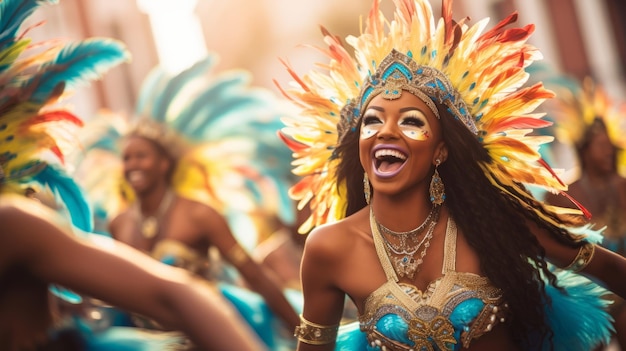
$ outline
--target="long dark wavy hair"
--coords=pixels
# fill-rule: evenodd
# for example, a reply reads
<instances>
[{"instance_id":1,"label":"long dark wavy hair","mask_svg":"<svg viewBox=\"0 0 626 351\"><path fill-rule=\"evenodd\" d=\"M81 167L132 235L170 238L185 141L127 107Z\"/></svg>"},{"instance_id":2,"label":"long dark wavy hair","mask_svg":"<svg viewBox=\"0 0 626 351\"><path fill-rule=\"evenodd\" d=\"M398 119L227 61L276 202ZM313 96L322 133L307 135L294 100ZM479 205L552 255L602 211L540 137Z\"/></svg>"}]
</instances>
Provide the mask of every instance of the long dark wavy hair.
<instances>
[{"instance_id":1,"label":"long dark wavy hair","mask_svg":"<svg viewBox=\"0 0 626 351\"><path fill-rule=\"evenodd\" d=\"M450 115L446 108L438 105L443 139L448 149L448 159L438 167L440 175L445 186L446 196L445 204L471 247L477 252L482 272L497 287L501 289L510 311L509 323L513 339L527 345L529 349L539 349L546 338L551 342L553 334L546 322L543 304L551 302L545 291L545 284L541 276L545 276L550 284L558 288L555 275L549 270L545 258L545 251L526 225L530 221L545 229L561 242L572 247L582 246L579 238L545 221L528 207L536 208L545 215L565 225L580 225L579 221L561 217L548 211L541 203L531 198L524 205L502 192L489 181L479 164L492 162L487 151L473 134L457 119ZM341 159L337 170L338 184L345 182L347 189L347 202L346 217L366 206L363 188L363 168L359 160L359 129L344 133L334 153ZM517 190L509 188L515 194L521 194Z\"/></svg>"}]
</instances>

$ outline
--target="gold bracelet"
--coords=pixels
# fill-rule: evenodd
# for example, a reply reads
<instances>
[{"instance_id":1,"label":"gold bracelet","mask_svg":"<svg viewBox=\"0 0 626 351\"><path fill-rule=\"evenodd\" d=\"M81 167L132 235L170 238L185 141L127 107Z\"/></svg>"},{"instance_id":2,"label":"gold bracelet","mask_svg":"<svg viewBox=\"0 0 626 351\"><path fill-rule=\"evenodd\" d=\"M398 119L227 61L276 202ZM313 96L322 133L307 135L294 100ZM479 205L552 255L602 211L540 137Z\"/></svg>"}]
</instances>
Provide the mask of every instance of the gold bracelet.
<instances>
[{"instance_id":1,"label":"gold bracelet","mask_svg":"<svg viewBox=\"0 0 626 351\"><path fill-rule=\"evenodd\" d=\"M237 243L234 245L228 250L227 255L228 260L235 266L238 267L242 265L248 261L249 257L249 256L246 251L242 248L242 246Z\"/></svg>"},{"instance_id":2,"label":"gold bracelet","mask_svg":"<svg viewBox=\"0 0 626 351\"><path fill-rule=\"evenodd\" d=\"M336 340L339 325L327 326L314 323L307 320L301 315L300 316L301 325L295 328L294 336L301 342L314 345L323 345L331 343Z\"/></svg>"},{"instance_id":3,"label":"gold bracelet","mask_svg":"<svg viewBox=\"0 0 626 351\"><path fill-rule=\"evenodd\" d=\"M578 272L585 268L593 258L595 251L595 245L588 242L581 246L577 254L577 255L574 259L568 266L563 269L570 270L574 272Z\"/></svg>"}]
</instances>

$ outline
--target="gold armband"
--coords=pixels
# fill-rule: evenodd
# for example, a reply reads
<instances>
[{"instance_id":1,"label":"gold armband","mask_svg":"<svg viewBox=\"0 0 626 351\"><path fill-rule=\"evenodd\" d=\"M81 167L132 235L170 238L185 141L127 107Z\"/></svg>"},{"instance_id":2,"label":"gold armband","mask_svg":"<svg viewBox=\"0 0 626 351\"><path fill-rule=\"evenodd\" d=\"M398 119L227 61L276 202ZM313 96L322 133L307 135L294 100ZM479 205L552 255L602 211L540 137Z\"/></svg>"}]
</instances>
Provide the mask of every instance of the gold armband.
<instances>
[{"instance_id":1,"label":"gold armband","mask_svg":"<svg viewBox=\"0 0 626 351\"><path fill-rule=\"evenodd\" d=\"M339 325L329 326L322 325L310 322L300 315L301 325L296 327L294 335L301 342L314 345L323 345L331 343L336 340Z\"/></svg>"},{"instance_id":2,"label":"gold armband","mask_svg":"<svg viewBox=\"0 0 626 351\"><path fill-rule=\"evenodd\" d=\"M228 250L227 255L228 260L235 266L240 266L247 262L249 258L249 256L242 246L238 244L235 244Z\"/></svg>"},{"instance_id":3,"label":"gold armband","mask_svg":"<svg viewBox=\"0 0 626 351\"><path fill-rule=\"evenodd\" d=\"M585 268L592 259L594 255L595 251L595 245L591 243L585 243L579 250L576 257L574 259L568 266L563 269L570 270L574 272L578 272Z\"/></svg>"}]
</instances>

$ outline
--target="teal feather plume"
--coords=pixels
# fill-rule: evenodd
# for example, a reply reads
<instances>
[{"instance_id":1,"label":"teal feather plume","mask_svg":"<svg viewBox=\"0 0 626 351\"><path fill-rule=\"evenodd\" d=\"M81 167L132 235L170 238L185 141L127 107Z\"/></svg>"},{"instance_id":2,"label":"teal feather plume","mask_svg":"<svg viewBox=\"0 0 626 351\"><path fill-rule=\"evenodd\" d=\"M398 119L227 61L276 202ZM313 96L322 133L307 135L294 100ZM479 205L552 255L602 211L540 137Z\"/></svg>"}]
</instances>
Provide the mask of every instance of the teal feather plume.
<instances>
[{"instance_id":1,"label":"teal feather plume","mask_svg":"<svg viewBox=\"0 0 626 351\"><path fill-rule=\"evenodd\" d=\"M135 108L135 112L137 116L150 118L161 123L165 123L165 113L157 112L154 107L155 101L157 101L161 91L163 91L167 85L171 77L162 69L156 68L151 71L144 80L141 87Z\"/></svg>"},{"instance_id":2,"label":"teal feather plume","mask_svg":"<svg viewBox=\"0 0 626 351\"><path fill-rule=\"evenodd\" d=\"M32 15L35 10L42 4L47 3L52 4L56 4L59 0L4 0L0 2L0 50L3 50L14 42L16 34L25 20Z\"/></svg>"},{"instance_id":3,"label":"teal feather plume","mask_svg":"<svg viewBox=\"0 0 626 351\"><path fill-rule=\"evenodd\" d=\"M59 53L55 59L43 65L37 77L32 78L26 82L26 86L36 85L31 98L32 101L41 103L47 100L50 93L60 84L65 84L65 89L71 89L95 79L99 79L106 71L122 62L130 59L130 55L123 43L110 39L94 38L66 45Z\"/></svg>"},{"instance_id":4,"label":"teal feather plume","mask_svg":"<svg viewBox=\"0 0 626 351\"><path fill-rule=\"evenodd\" d=\"M87 201L86 195L81 187L63 169L55 165L49 164L44 168L33 176L33 180L42 185L50 189L55 196L65 208L71 219L73 225L82 231L91 232L93 229L93 212L90 205Z\"/></svg>"},{"instance_id":5,"label":"teal feather plume","mask_svg":"<svg viewBox=\"0 0 626 351\"><path fill-rule=\"evenodd\" d=\"M195 92L195 94L189 94L185 98L188 102L178 115L172 124L177 130L195 140L207 140L206 131L215 129L214 125L217 119L221 118L219 110L222 106L231 106L237 102L235 99L239 96L246 100L250 98L244 90L250 78L246 75L224 73L214 79L209 86L205 85L204 90ZM258 118L258 110L251 115L247 116L252 119ZM242 104L235 107L244 109L245 105ZM245 122L240 122L242 126Z\"/></svg>"},{"instance_id":6,"label":"teal feather plume","mask_svg":"<svg viewBox=\"0 0 626 351\"><path fill-rule=\"evenodd\" d=\"M177 125L185 129L193 132L193 136L198 140L219 140L225 137L231 137L239 135L251 135L246 133L252 130L249 124L251 115L244 113L251 108L260 108L256 100L245 96L234 96L230 95L228 104L220 103L213 103L212 100L205 100L203 95L197 99L206 101L202 108L194 113L184 115L184 120L177 121ZM224 129L228 126L231 126L235 125L235 129Z\"/></svg>"},{"instance_id":7,"label":"teal feather plume","mask_svg":"<svg viewBox=\"0 0 626 351\"><path fill-rule=\"evenodd\" d=\"M175 100L180 97L181 93L185 94L186 92L185 88L189 87L193 87L194 81L199 80L204 80L208 70L211 67L215 64L216 58L210 55L204 59L194 64L190 68L171 78L167 85L155 100L153 107L153 114L167 120L170 111L170 107L175 106Z\"/></svg>"},{"instance_id":8,"label":"teal feather plume","mask_svg":"<svg viewBox=\"0 0 626 351\"><path fill-rule=\"evenodd\" d=\"M118 152L119 147L118 140L122 137L120 133L115 130L111 129L107 130L101 139L89 145L89 149L94 149L105 150L114 153Z\"/></svg>"},{"instance_id":9,"label":"teal feather plume","mask_svg":"<svg viewBox=\"0 0 626 351\"><path fill-rule=\"evenodd\" d=\"M609 292L599 285L580 275L570 271L556 270L558 284L565 289L565 293L560 291L550 284L546 284L546 292L553 302L545 305L547 321L554 334L554 351L585 351L592 350L601 343L608 345L611 335L614 330L612 324L612 318L607 311L611 302L607 298ZM549 349L548 345L543 345L545 350Z\"/></svg>"}]
</instances>

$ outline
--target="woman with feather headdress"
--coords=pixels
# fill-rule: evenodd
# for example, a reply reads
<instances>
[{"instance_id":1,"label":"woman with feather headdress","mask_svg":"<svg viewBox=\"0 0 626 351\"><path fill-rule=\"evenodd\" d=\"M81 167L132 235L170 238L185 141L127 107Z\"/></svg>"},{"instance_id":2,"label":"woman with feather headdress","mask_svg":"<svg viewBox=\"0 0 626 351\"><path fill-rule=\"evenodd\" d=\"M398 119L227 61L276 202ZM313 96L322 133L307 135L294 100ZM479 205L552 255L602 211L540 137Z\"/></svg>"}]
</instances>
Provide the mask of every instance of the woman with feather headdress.
<instances>
[{"instance_id":1,"label":"woman with feather headdress","mask_svg":"<svg viewBox=\"0 0 626 351\"><path fill-rule=\"evenodd\" d=\"M88 183L87 192L109 220L107 231L112 237L147 253L159 260L188 270L217 284L225 296L236 306L270 349L293 349L295 340L289 331L298 324L297 307L301 296L281 283L273 273L253 259L249 253L267 235L254 227L266 218L277 218L286 223L294 221L293 201L287 197L287 189L294 177L290 171L290 151L275 134L281 125L280 119L290 111L271 91L249 86L250 77L248 72L237 70L213 73L216 55L211 55L176 75L157 66L146 79L141 89L135 119L128 122L110 123L108 116L86 127L85 153L76 176ZM102 152L116 155L120 161L115 167L100 163ZM224 261L214 260L210 252L218 252ZM89 163L93 153L99 157L94 163ZM148 322L134 318L136 323Z\"/></svg>"},{"instance_id":2,"label":"woman with feather headdress","mask_svg":"<svg viewBox=\"0 0 626 351\"><path fill-rule=\"evenodd\" d=\"M567 193L576 199L591 212L593 224L604 227L602 246L621 255L626 257L626 177L626 158L623 151L626 146L626 103L620 103L611 99L606 91L589 77L580 82L571 78L562 76L548 76L544 82L557 93L557 98L547 105L548 114L555 120L554 128L557 140L560 144L572 149L577 157L574 169L578 175L568 187ZM611 312L614 319L615 337L621 349L626 349L626 306L623 299L612 296ZM561 206L572 206L559 194L547 193L545 201L551 204ZM555 160L560 155L554 154ZM551 149L555 154L557 150Z\"/></svg>"},{"instance_id":3,"label":"woman with feather headdress","mask_svg":"<svg viewBox=\"0 0 626 351\"><path fill-rule=\"evenodd\" d=\"M339 38L322 29L329 63L317 65L327 70L300 76L287 66L295 81L284 93L302 110L296 118L287 119L284 131L296 158L294 172L304 178L292 188L292 195L303 203L311 203L312 216L302 229L314 228L306 240L302 263L304 306L300 325L296 330L299 351L346 350L588 350L609 339L611 321L605 310L604 289L584 277L590 275L618 294L626 297L626 259L596 245L598 233L583 225L585 211L545 206L526 189L526 185L536 185L562 192L567 188L539 155L538 146L552 139L529 133L550 124L533 112L540 103L554 96L541 85L523 86L528 78L525 68L541 56L537 49L526 43L534 27L511 28L518 15L512 14L484 33L488 18L471 25L452 20L452 0L443 0L442 17L436 21L428 0L395 0L394 19L388 19L380 9L381 0L375 0L359 36L348 36L349 50ZM358 322L339 328L344 296L348 295L358 308Z\"/></svg>"},{"instance_id":4,"label":"woman with feather headdress","mask_svg":"<svg viewBox=\"0 0 626 351\"><path fill-rule=\"evenodd\" d=\"M68 129L83 122L67 110L54 104L80 84L100 77L104 72L129 58L129 54L121 43L106 39L90 39L74 43L53 42L37 55L30 52L30 39L17 34L22 24L44 1L5 0L0 3L0 79L3 88L0 92L0 237L0 349L14 351L25 350L68 349L68 345L52 345L48 337L53 320L49 307L48 284L56 283L151 317L174 329L186 332L198 347L205 349L261 350L260 343L218 293L186 272L163 265L125 245L111 241L94 243L81 234L91 229L91 213L80 189L66 173L62 165L68 147L76 146ZM176 345L185 348L186 338L179 334L155 336L136 333L135 338L142 336L151 342L135 343L146 348L172 349ZM71 224L64 216L25 196L25 192L36 187L49 190L71 219ZM216 324L206 329L206 321Z\"/></svg>"}]
</instances>

